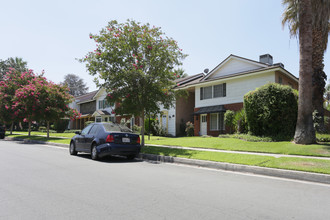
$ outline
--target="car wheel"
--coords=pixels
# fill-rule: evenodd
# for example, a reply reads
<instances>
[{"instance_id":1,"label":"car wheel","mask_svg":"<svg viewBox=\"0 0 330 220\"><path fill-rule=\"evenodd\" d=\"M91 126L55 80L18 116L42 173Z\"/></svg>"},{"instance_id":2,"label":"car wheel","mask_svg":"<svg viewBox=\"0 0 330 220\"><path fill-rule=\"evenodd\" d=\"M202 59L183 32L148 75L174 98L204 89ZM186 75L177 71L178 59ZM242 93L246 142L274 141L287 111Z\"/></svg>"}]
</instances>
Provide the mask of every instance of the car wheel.
<instances>
[{"instance_id":1,"label":"car wheel","mask_svg":"<svg viewBox=\"0 0 330 220\"><path fill-rule=\"evenodd\" d=\"M126 159L130 160L132 160L137 156L135 155L130 155L126 157L128 158Z\"/></svg>"},{"instance_id":2,"label":"car wheel","mask_svg":"<svg viewBox=\"0 0 330 220\"><path fill-rule=\"evenodd\" d=\"M92 145L91 154L91 158L94 160L98 160L98 153L96 148L96 144L94 144Z\"/></svg>"},{"instance_id":3,"label":"car wheel","mask_svg":"<svg viewBox=\"0 0 330 220\"><path fill-rule=\"evenodd\" d=\"M72 155L77 155L77 151L75 149L75 145L73 140L70 144L69 151L71 156Z\"/></svg>"}]
</instances>

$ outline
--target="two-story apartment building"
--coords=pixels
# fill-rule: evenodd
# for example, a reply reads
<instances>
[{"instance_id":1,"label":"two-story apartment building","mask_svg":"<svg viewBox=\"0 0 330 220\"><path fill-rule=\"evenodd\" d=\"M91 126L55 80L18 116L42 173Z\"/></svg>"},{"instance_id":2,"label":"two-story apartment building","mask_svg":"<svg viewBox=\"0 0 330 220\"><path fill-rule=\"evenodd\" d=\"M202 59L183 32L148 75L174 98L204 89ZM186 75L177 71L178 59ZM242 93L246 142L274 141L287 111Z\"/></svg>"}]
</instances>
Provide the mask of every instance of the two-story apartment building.
<instances>
[{"instance_id":1,"label":"two-story apartment building","mask_svg":"<svg viewBox=\"0 0 330 220\"><path fill-rule=\"evenodd\" d=\"M132 128L134 124L141 125L139 118L129 115L123 115L123 116L115 114L115 106L110 106L106 99L107 93L104 88L99 88L101 89L86 94L84 95L75 97L75 101L69 106L76 109L81 113L81 116L73 121L70 121L69 128L72 129L84 129L86 121L107 122L125 123Z\"/></svg>"},{"instance_id":2,"label":"two-story apartment building","mask_svg":"<svg viewBox=\"0 0 330 220\"><path fill-rule=\"evenodd\" d=\"M278 83L290 86L295 89L298 89L298 79L285 69L282 63L273 64L273 59L270 54L260 55L259 62L234 55L229 56L212 70L209 73L187 83L178 83L176 89L186 89L189 93L189 103L181 107L182 101L177 99L174 109L164 110L170 112L178 112L177 109L183 109L186 118L191 118L194 124L195 132L195 136L204 135L209 135L216 136L227 131L224 122L224 113L228 110L239 111L243 106L243 98L246 93L268 83ZM174 136L178 135L177 127L172 124L163 122L164 129ZM171 115L175 117L178 122L183 118L178 115ZM163 114L162 121L171 119ZM194 106L192 111L186 106ZM194 96L194 100L190 99Z\"/></svg>"}]
</instances>

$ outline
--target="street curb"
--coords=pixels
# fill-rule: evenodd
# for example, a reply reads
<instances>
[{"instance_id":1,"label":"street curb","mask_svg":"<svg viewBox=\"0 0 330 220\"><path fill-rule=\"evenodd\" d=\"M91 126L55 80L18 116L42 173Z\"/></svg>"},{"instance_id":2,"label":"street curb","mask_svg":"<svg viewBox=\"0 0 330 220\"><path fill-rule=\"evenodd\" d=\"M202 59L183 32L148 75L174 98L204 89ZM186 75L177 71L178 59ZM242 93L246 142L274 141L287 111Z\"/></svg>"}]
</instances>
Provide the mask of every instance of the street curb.
<instances>
[{"instance_id":1,"label":"street curb","mask_svg":"<svg viewBox=\"0 0 330 220\"><path fill-rule=\"evenodd\" d=\"M145 154L141 153L136 157L143 160L149 160L166 163L174 163L187 165L206 168L216 169L237 172L254 174L275 177L297 180L320 183L330 184L330 175L305 172L271 168L252 166L219 162L198 160L194 159L181 158L169 156L156 155L152 154ZM61 147L67 148L70 146L67 144L56 143L33 140L17 138L7 137L6 136L5 140L21 141L24 143L43 144Z\"/></svg>"},{"instance_id":2,"label":"street curb","mask_svg":"<svg viewBox=\"0 0 330 220\"><path fill-rule=\"evenodd\" d=\"M290 179L319 183L330 184L330 175L323 174L311 173L300 171L296 171L279 169L262 167L250 166L247 165L233 164L221 162L206 161L193 159L180 158L176 157L156 155L150 154L140 154L138 158L145 160L149 160L167 163L174 163L187 165L207 168L238 172L269 176Z\"/></svg>"}]
</instances>

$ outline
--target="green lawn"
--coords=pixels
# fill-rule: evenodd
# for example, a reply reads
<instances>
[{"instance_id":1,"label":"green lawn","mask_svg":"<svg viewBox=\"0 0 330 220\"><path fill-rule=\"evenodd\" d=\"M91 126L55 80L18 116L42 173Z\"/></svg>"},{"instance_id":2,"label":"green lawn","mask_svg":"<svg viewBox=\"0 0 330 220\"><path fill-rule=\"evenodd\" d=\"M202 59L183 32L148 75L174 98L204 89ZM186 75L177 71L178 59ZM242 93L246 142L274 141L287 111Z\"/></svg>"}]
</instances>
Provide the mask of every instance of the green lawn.
<instances>
[{"instance_id":1,"label":"green lawn","mask_svg":"<svg viewBox=\"0 0 330 220\"><path fill-rule=\"evenodd\" d=\"M161 147L150 146L146 146L142 149L142 153L147 153L152 154L195 159L230 163L274 168L294 170L330 174L330 160L295 158L284 158L286 157L277 158L270 156L265 156L241 154L201 151L197 150L177 149L173 149ZM150 142L146 136L145 142L150 144L167 145L171 145L187 147L195 147L229 150L286 154L305 155L330 157L330 144L302 145L296 145L290 142L251 142L233 138L222 138L210 137L206 138L200 137L186 137L178 138L156 137L152 136ZM7 136L48 142L68 144L70 143L70 138L75 134L61 133L52 133L49 135L54 136L48 139L43 136L34 136L28 137L26 132L21 134L15 132L12 136L7 133ZM31 135L44 135L44 133L34 132ZM68 137L66 138L58 138L60 137Z\"/></svg>"},{"instance_id":2,"label":"green lawn","mask_svg":"<svg viewBox=\"0 0 330 220\"><path fill-rule=\"evenodd\" d=\"M234 138L204 137L187 137L173 138L165 137L151 136L149 141L147 136L144 141L148 144L163 145L169 145L187 147L207 148L216 149L226 150L241 151L256 152L271 153L291 155L319 156L326 157L330 157L330 143L319 144L311 145L297 145L293 143L287 141L279 142L252 142Z\"/></svg>"},{"instance_id":3,"label":"green lawn","mask_svg":"<svg viewBox=\"0 0 330 220\"><path fill-rule=\"evenodd\" d=\"M76 134L74 133L49 133L50 137L58 137L71 138ZM34 135L47 136L47 133L45 132L39 132L33 131L32 130L31 135ZM28 132L22 131L13 131L13 134L15 134L28 135ZM6 135L9 135L9 133L7 130Z\"/></svg>"},{"instance_id":4,"label":"green lawn","mask_svg":"<svg viewBox=\"0 0 330 220\"><path fill-rule=\"evenodd\" d=\"M193 159L204 160L237 164L250 165L262 167L275 168L302 171L320 173L326 174L330 174L330 160L312 159L285 157L277 158L270 156L249 155L243 154L226 153L201 151L181 149L174 149L159 147L147 146L142 149L142 153L161 155Z\"/></svg>"}]
</instances>

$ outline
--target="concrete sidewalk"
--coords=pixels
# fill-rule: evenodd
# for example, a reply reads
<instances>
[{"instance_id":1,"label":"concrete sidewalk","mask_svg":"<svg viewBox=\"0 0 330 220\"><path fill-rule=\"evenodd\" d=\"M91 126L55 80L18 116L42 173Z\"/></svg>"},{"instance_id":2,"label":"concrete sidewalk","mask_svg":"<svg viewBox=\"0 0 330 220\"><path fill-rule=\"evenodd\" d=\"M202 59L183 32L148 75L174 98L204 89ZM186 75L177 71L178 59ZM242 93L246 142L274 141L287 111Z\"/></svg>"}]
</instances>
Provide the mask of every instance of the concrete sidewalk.
<instances>
[{"instance_id":1,"label":"concrete sidewalk","mask_svg":"<svg viewBox=\"0 0 330 220\"><path fill-rule=\"evenodd\" d=\"M238 172L269 176L290 179L313 182L326 184L330 184L330 175L290 170L279 169L235 164L220 162L206 161L202 160L190 159L168 156L157 155L149 154L145 154L141 153L137 158L144 160L148 160L153 161L167 163L174 163L207 168L215 169ZM232 153L242 154L259 155L271 156L279 158L280 157L312 158L316 159L329 160L330 158L322 157L300 156L278 154L258 153L249 152L231 151L197 148L192 148L172 146L154 145L145 145L148 146L154 146L167 148L180 149L196 150L217 152ZM69 146L68 144L64 144L47 142L16 138L6 137L5 140L10 141L22 141L25 143L39 144L43 144L68 148Z\"/></svg>"}]
</instances>

